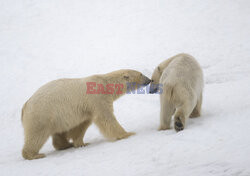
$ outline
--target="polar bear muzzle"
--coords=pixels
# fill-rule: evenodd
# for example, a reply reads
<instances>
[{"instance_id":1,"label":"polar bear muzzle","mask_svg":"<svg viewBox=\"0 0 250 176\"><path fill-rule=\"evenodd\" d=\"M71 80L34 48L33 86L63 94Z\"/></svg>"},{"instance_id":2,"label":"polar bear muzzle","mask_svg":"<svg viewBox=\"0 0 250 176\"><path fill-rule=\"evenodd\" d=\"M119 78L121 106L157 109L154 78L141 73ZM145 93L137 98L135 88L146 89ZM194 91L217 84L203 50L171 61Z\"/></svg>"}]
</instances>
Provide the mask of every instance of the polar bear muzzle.
<instances>
[{"instance_id":1,"label":"polar bear muzzle","mask_svg":"<svg viewBox=\"0 0 250 176\"><path fill-rule=\"evenodd\" d=\"M144 79L143 84L144 86L148 85L151 81L149 78L143 75L143 81Z\"/></svg>"}]
</instances>

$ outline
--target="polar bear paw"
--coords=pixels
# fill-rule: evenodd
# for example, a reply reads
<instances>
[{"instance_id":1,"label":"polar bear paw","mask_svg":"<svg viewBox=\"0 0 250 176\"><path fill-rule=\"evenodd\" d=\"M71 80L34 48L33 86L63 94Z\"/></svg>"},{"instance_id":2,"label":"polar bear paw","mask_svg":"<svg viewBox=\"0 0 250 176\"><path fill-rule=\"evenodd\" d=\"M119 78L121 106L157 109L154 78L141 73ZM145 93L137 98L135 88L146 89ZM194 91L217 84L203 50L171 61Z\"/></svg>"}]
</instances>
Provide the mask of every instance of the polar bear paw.
<instances>
[{"instance_id":1,"label":"polar bear paw","mask_svg":"<svg viewBox=\"0 0 250 176\"><path fill-rule=\"evenodd\" d=\"M183 130L184 129L184 125L183 124L179 118L177 118L174 124L175 129L177 132Z\"/></svg>"},{"instance_id":2,"label":"polar bear paw","mask_svg":"<svg viewBox=\"0 0 250 176\"><path fill-rule=\"evenodd\" d=\"M89 143L79 142L74 142L74 144L73 144L75 148L84 147L88 145L89 145Z\"/></svg>"},{"instance_id":3,"label":"polar bear paw","mask_svg":"<svg viewBox=\"0 0 250 176\"><path fill-rule=\"evenodd\" d=\"M135 132L128 132L126 133L120 137L117 138L117 140L128 138L128 137L136 134Z\"/></svg>"}]
</instances>

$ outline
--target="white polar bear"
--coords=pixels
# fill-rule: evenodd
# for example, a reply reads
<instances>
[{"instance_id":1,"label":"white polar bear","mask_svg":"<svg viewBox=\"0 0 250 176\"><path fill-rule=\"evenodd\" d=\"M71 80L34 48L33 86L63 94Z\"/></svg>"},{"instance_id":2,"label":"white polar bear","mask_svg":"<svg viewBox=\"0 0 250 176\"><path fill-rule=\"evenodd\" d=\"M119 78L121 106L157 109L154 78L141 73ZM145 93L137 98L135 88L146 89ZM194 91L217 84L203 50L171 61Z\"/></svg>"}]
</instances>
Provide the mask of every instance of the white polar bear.
<instances>
[{"instance_id":1,"label":"white polar bear","mask_svg":"<svg viewBox=\"0 0 250 176\"><path fill-rule=\"evenodd\" d=\"M134 70L119 70L113 72L101 75L96 75L79 79L61 79L50 82L46 84L36 91L33 95L24 105L22 111L22 121L24 129L25 141L22 154L25 159L36 159L45 157L44 153L39 155L39 151L43 145L47 140L49 136L52 136L54 147L59 150L65 149L73 146L77 147L84 146L83 139L85 133L90 124L93 122L97 125L104 136L111 140L116 140L126 138L135 133L126 132L118 122L113 113L113 101L126 93L127 87L127 83L134 82L141 86L144 86L150 83L150 79L139 72ZM73 144L69 143L69 139L73 139ZM97 86L97 90L92 86L96 84ZM139 88L137 85L134 89ZM107 90L102 89L106 87Z\"/></svg>"},{"instance_id":2,"label":"white polar bear","mask_svg":"<svg viewBox=\"0 0 250 176\"><path fill-rule=\"evenodd\" d=\"M151 78L152 82L150 86L150 93L156 93L158 90L157 84L163 85L163 91L160 97L161 108L160 115L160 125L159 130L165 130L170 128L171 117L174 115L174 126L176 131L183 130L185 126L185 122L188 117L196 117L200 116L201 112L202 99L202 95L204 84L203 77L203 73L201 68L197 61L191 56L187 54L179 54L163 62L155 69Z\"/></svg>"}]
</instances>

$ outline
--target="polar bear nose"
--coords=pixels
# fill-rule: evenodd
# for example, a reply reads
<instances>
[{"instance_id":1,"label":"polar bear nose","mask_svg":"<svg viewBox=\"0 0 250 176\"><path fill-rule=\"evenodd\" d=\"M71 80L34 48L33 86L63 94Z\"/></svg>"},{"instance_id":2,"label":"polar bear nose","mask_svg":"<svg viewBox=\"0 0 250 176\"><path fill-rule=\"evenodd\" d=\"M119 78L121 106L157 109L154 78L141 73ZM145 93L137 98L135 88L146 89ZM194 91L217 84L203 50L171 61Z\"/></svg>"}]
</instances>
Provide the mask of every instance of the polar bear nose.
<instances>
[{"instance_id":1,"label":"polar bear nose","mask_svg":"<svg viewBox=\"0 0 250 176\"><path fill-rule=\"evenodd\" d=\"M151 83L149 90L150 95L151 94L155 94L154 93L158 92L158 85L156 84Z\"/></svg>"},{"instance_id":2,"label":"polar bear nose","mask_svg":"<svg viewBox=\"0 0 250 176\"><path fill-rule=\"evenodd\" d=\"M153 90L150 89L149 93L152 94L156 93L158 90L158 88L154 88L156 89L151 89Z\"/></svg>"}]
</instances>

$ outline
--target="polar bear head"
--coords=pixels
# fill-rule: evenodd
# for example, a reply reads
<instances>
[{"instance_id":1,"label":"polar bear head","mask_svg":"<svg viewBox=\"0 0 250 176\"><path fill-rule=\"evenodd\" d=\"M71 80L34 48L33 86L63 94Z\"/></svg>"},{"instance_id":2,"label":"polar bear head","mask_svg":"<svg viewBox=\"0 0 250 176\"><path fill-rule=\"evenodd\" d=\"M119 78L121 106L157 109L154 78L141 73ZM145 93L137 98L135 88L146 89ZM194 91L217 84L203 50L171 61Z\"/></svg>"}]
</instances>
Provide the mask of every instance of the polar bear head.
<instances>
[{"instance_id":1,"label":"polar bear head","mask_svg":"<svg viewBox=\"0 0 250 176\"><path fill-rule=\"evenodd\" d=\"M162 74L163 67L162 69L160 65L157 67L156 67L153 73L151 78L150 93L156 93L158 91L159 81Z\"/></svg>"},{"instance_id":2,"label":"polar bear head","mask_svg":"<svg viewBox=\"0 0 250 176\"><path fill-rule=\"evenodd\" d=\"M131 83L136 83L137 87L139 85L145 86L148 85L151 81L148 77L142 74L142 73L135 70L125 69L127 70L120 70L121 72L122 79L124 80L126 84Z\"/></svg>"},{"instance_id":3,"label":"polar bear head","mask_svg":"<svg viewBox=\"0 0 250 176\"><path fill-rule=\"evenodd\" d=\"M123 85L122 88L122 94L126 92L128 90L126 89L134 90L147 85L151 82L151 80L140 72L135 70L127 69L123 69L115 71L114 71L107 74L106 75L107 80L108 78L108 83L111 84L119 84Z\"/></svg>"}]
</instances>

